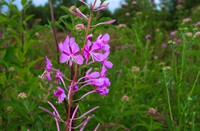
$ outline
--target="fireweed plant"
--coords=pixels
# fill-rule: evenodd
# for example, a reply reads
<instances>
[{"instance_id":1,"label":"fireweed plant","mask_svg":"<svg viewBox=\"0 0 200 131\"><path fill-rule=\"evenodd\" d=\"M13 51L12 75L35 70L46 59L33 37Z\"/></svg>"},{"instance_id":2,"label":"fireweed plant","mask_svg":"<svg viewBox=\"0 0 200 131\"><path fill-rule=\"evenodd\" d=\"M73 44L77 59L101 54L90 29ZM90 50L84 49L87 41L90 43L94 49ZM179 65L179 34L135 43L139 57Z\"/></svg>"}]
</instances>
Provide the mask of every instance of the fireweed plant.
<instances>
[{"instance_id":1,"label":"fireweed plant","mask_svg":"<svg viewBox=\"0 0 200 131\"><path fill-rule=\"evenodd\" d=\"M103 96L107 95L109 92L108 88L111 84L109 80L106 76L108 68L112 68L113 65L108 59L110 53L110 49L109 42L110 38L109 34L100 34L95 41L92 40L94 34L89 34L89 30L93 27L104 24L111 24L116 20L111 20L106 22L102 22L95 25L91 25L91 21L93 17L93 12L102 10L106 8L108 4L102 3L96 7L96 0L94 0L94 3L88 4L81 0L79 1L84 4L90 9L90 13L89 17L82 13L78 7L75 12L73 5L69 10L71 14L81 18L87 21L87 28L85 29L86 33L83 46L81 51L79 47L74 38L67 36L64 41L59 43L58 46L59 50L61 53L60 59L60 63L71 68L75 67L75 71L73 72L72 79L67 78L61 70L54 68L50 60L46 57L46 67L44 73L39 78L45 78L49 81L55 81L57 87L54 91L54 96L58 98L57 103L64 103L67 117L66 121L62 119L55 106L50 102L47 103L53 108L53 112L42 107L39 108L52 115L56 122L57 130L60 130L59 122L65 123L66 131L70 131L74 129L78 129L83 130L90 119L94 118L94 115L88 115L99 107L99 105L89 110L83 114L79 117L76 117L76 114L79 107L79 102L84 98L89 95L93 93L97 93ZM75 98L76 93L80 91L84 88L88 88L87 87L92 85L93 89L86 93L79 98ZM78 75L79 69L82 68L89 67L89 71L86 71L85 75L81 76ZM99 72L93 70L92 66L96 63L100 63ZM76 120L82 120L83 121L80 125L76 126L74 124ZM98 124L94 130L98 130L99 124Z\"/></svg>"}]
</instances>

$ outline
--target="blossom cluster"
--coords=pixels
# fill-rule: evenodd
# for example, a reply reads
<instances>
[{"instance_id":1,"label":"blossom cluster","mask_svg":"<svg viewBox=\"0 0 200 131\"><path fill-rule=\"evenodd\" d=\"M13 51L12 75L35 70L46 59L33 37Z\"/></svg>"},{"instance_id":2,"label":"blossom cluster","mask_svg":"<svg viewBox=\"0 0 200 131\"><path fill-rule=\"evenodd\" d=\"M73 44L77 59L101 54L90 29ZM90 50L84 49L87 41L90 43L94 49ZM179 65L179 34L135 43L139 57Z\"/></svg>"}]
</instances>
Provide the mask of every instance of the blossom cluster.
<instances>
[{"instance_id":1,"label":"blossom cluster","mask_svg":"<svg viewBox=\"0 0 200 131\"><path fill-rule=\"evenodd\" d=\"M89 69L84 76L78 79L74 86L74 91L77 91L89 85L95 87L97 87L91 92L96 92L103 96L104 96L109 93L109 89L107 87L111 85L109 78L106 77L107 71L108 68L112 68L113 64L109 61L108 62L108 57L110 53L110 48L109 44L110 38L109 34L100 34L95 41L92 41L93 36L88 34L87 43L83 49L83 53L80 52L80 49L74 38L71 38L67 36L64 41L59 43L59 50L61 53L60 59L60 63L65 63L72 67L72 65L76 64L77 65L84 65L82 64L90 65L96 62L98 62L102 64L100 72L96 71L92 72L92 68ZM51 75L54 71L55 76L56 84L58 84L57 90L54 91L54 96L58 98L58 103L61 103L66 97L65 90L60 86L63 85L64 87L68 92L68 98L69 96L69 90L71 89L72 83L73 82L70 83L68 88L65 87L65 82L63 78L63 73L58 69L53 68L53 66L50 60L46 56L46 67L44 73L39 77L43 78L46 77L48 81L52 81L52 79ZM78 85L81 83L84 83L79 89ZM82 80L86 81L82 82Z\"/></svg>"},{"instance_id":2,"label":"blossom cluster","mask_svg":"<svg viewBox=\"0 0 200 131\"><path fill-rule=\"evenodd\" d=\"M55 81L57 87L54 91L54 96L58 99L57 103L61 103L65 100L64 105L68 100L68 106L65 105L65 109L67 112L67 114L73 114L71 116L67 115L67 121L62 120L58 112L52 103L48 102L51 107L55 110L52 112L42 107L39 108L50 114L54 117L58 131L60 131L58 121L66 123L66 130L78 129L77 128L81 127L80 130L83 130L86 125L88 121L94 117L95 115L85 116L100 107L98 106L94 107L83 114L80 117L76 118L75 115L80 105L77 102L81 100L92 93L97 93L103 96L107 95L109 92L108 88L111 84L109 78L107 78L107 73L108 69L113 67L113 64L108 60L110 52L110 48L109 44L110 38L109 34L100 34L94 41L93 34L89 34L89 29L104 24L111 24L115 22L115 20L111 20L104 22L97 23L96 25L90 25L93 16L93 12L94 12L106 9L109 3L103 2L98 6L96 6L97 0L94 0L94 3L87 4L84 0L78 0L87 6L90 10L90 16L86 15L78 8L74 6L70 7L69 12L74 15L88 22L87 28L82 24L78 23L75 27L76 30L80 30L85 29L86 32L85 35L84 43L81 49L73 37L69 37L67 36L63 42L58 43L57 49L59 49L61 55L59 60L61 64L69 65L72 71L67 74L71 74L71 79L67 78L67 76L58 69L54 68L50 60L46 56L46 67L44 73L39 78L45 78L50 81ZM85 88L88 86L93 87L90 90L79 98L74 97L78 91L79 91L83 88ZM86 118L80 125L76 126L72 122L82 118ZM83 76L79 76L79 71L80 67L84 69L88 69ZM92 68L92 66L97 64L94 64L99 62L100 68ZM72 103L72 102L76 102L76 108ZM99 126L99 123L94 130L96 131ZM74 67L75 71L73 73Z\"/></svg>"}]
</instances>

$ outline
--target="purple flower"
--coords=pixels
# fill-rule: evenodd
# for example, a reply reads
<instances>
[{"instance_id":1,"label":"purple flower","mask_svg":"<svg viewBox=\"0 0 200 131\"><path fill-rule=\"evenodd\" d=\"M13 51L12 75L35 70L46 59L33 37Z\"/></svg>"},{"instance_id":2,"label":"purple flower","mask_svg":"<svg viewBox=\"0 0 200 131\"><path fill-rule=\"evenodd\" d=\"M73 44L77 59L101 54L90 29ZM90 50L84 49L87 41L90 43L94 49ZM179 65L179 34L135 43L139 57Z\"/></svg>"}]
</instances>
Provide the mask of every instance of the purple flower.
<instances>
[{"instance_id":1,"label":"purple flower","mask_svg":"<svg viewBox=\"0 0 200 131\"><path fill-rule=\"evenodd\" d=\"M96 88L96 90L95 91L101 95L104 96L108 94L109 93L109 89L106 87L105 86L101 87Z\"/></svg>"},{"instance_id":2,"label":"purple flower","mask_svg":"<svg viewBox=\"0 0 200 131\"><path fill-rule=\"evenodd\" d=\"M62 63L66 63L64 62L68 63L69 61L69 65L72 66L73 62L74 62L80 65L83 64L84 59L83 58L80 54L79 56L79 48L77 44L74 39L75 38L70 38L67 36L63 43L60 43L59 45L59 49L62 53L60 57L60 62Z\"/></svg>"},{"instance_id":3,"label":"purple flower","mask_svg":"<svg viewBox=\"0 0 200 131\"><path fill-rule=\"evenodd\" d=\"M52 68L52 64L50 60L49 60L47 56L46 57L46 69L45 67L46 73L43 75L46 76L49 81L53 80L52 79L50 75Z\"/></svg>"},{"instance_id":4,"label":"purple flower","mask_svg":"<svg viewBox=\"0 0 200 131\"><path fill-rule=\"evenodd\" d=\"M108 78L107 78L101 77L103 78L93 79L91 80L91 84L98 87L106 86L110 86L110 82Z\"/></svg>"},{"instance_id":5,"label":"purple flower","mask_svg":"<svg viewBox=\"0 0 200 131\"><path fill-rule=\"evenodd\" d=\"M97 44L101 49L105 51L109 51L110 50L110 46L108 44L109 40L110 42L110 38L109 34L100 34L95 42L96 44L97 42Z\"/></svg>"},{"instance_id":6,"label":"purple flower","mask_svg":"<svg viewBox=\"0 0 200 131\"><path fill-rule=\"evenodd\" d=\"M78 86L76 85L74 85L74 91L78 90ZM72 85L71 85L67 88L71 89Z\"/></svg>"},{"instance_id":7,"label":"purple flower","mask_svg":"<svg viewBox=\"0 0 200 131\"><path fill-rule=\"evenodd\" d=\"M110 45L109 47L108 43L110 39L110 36L107 34L101 34L96 40L95 42L91 42L89 39L84 49L84 57L86 58L86 62L87 64L90 57L91 56L93 61L101 62L107 58L110 53Z\"/></svg>"},{"instance_id":8,"label":"purple flower","mask_svg":"<svg viewBox=\"0 0 200 131\"><path fill-rule=\"evenodd\" d=\"M175 36L176 32L177 31L171 31L170 34L171 36Z\"/></svg>"},{"instance_id":9,"label":"purple flower","mask_svg":"<svg viewBox=\"0 0 200 131\"><path fill-rule=\"evenodd\" d=\"M101 48L97 43L92 43L92 42L88 40L88 41L84 49L84 57L86 58L86 62L87 64L90 57L91 56L93 61L97 61L100 62L104 60L107 56L102 53Z\"/></svg>"},{"instance_id":10,"label":"purple flower","mask_svg":"<svg viewBox=\"0 0 200 131\"><path fill-rule=\"evenodd\" d=\"M105 66L103 66L101 72L100 73L100 77L106 78L104 77L106 77L107 69L106 70Z\"/></svg>"},{"instance_id":11,"label":"purple flower","mask_svg":"<svg viewBox=\"0 0 200 131\"><path fill-rule=\"evenodd\" d=\"M60 79L63 77L63 73L59 70L56 70L56 77L55 75L56 79L56 83L59 84Z\"/></svg>"},{"instance_id":12,"label":"purple flower","mask_svg":"<svg viewBox=\"0 0 200 131\"><path fill-rule=\"evenodd\" d=\"M58 89L54 91L54 96L58 98L58 103L61 103L65 98L66 97L65 92L62 88L58 86L57 88Z\"/></svg>"},{"instance_id":13,"label":"purple flower","mask_svg":"<svg viewBox=\"0 0 200 131\"><path fill-rule=\"evenodd\" d=\"M167 46L167 44L165 43L164 44L163 42L162 47L164 50Z\"/></svg>"},{"instance_id":14,"label":"purple flower","mask_svg":"<svg viewBox=\"0 0 200 131\"><path fill-rule=\"evenodd\" d=\"M95 79L99 77L100 75L100 73L98 72L94 72L90 73L92 69L91 67L86 73L85 78L90 79Z\"/></svg>"},{"instance_id":15,"label":"purple flower","mask_svg":"<svg viewBox=\"0 0 200 131\"><path fill-rule=\"evenodd\" d=\"M180 44L182 42L181 39L178 39L177 42L177 44Z\"/></svg>"},{"instance_id":16,"label":"purple flower","mask_svg":"<svg viewBox=\"0 0 200 131\"><path fill-rule=\"evenodd\" d=\"M49 60L47 56L46 57L46 66L45 70L50 71L52 70L52 64L50 60Z\"/></svg>"},{"instance_id":17,"label":"purple flower","mask_svg":"<svg viewBox=\"0 0 200 131\"><path fill-rule=\"evenodd\" d=\"M103 61L102 60L102 64L107 68L112 68L113 66L113 64L109 61L106 59Z\"/></svg>"},{"instance_id":18,"label":"purple flower","mask_svg":"<svg viewBox=\"0 0 200 131\"><path fill-rule=\"evenodd\" d=\"M151 39L151 35L149 34L148 34L144 37L147 39Z\"/></svg>"}]
</instances>

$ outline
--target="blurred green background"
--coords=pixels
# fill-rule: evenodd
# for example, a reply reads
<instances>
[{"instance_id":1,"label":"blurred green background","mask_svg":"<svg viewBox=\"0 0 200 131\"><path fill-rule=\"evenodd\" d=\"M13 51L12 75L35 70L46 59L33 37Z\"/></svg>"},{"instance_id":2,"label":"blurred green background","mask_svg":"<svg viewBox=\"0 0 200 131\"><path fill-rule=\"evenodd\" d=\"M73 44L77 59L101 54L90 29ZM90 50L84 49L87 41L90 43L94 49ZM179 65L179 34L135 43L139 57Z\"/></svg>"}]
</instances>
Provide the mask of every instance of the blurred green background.
<instances>
[{"instance_id":1,"label":"blurred green background","mask_svg":"<svg viewBox=\"0 0 200 131\"><path fill-rule=\"evenodd\" d=\"M85 130L93 130L96 125L100 123L99 130L106 131L130 131L175 130L184 131L191 130L196 131L200 130L200 95L200 82L199 78L200 72L200 0L160 0L159 5L155 4L154 0L124 0L121 7L112 12L106 10L96 13L92 23L93 25L107 20L116 19L116 22L112 26L105 25L97 27L91 30L95 38L100 34L109 33L111 37L110 43L111 49L111 53L108 59L114 63L113 69L109 69L108 76L111 82L110 91L108 95L104 97L94 94L92 94L80 102L80 108L78 113L81 114L99 104L100 108L94 112L95 116L87 125ZM75 37L76 42L81 46L84 39L85 30L76 30L75 26L80 23L86 24L86 22L70 14L68 10L70 6L74 5L82 10L87 14L89 10L84 7L82 3L77 0L53 0L55 22L51 22L50 8L48 3L43 6L36 6L29 1L21 0L22 10L18 9L12 0L10 1L0 0L0 7L0 95L0 130L10 131L19 130L37 130L41 131L52 130L56 130L56 127L54 118L39 108L39 105L52 110L46 101L56 102L53 92L56 88L56 84L37 78L42 74L45 67L45 56L48 56L54 65L62 70L67 76L70 69L64 65L57 65L56 49L53 35L51 27L56 29L57 38L59 42L64 40L67 35ZM55 104L63 119L66 119L65 112L63 104ZM145 38L147 34L151 35L150 39ZM61 124L61 130L64 130L65 125ZM6 7L7 11L1 12Z\"/></svg>"}]
</instances>

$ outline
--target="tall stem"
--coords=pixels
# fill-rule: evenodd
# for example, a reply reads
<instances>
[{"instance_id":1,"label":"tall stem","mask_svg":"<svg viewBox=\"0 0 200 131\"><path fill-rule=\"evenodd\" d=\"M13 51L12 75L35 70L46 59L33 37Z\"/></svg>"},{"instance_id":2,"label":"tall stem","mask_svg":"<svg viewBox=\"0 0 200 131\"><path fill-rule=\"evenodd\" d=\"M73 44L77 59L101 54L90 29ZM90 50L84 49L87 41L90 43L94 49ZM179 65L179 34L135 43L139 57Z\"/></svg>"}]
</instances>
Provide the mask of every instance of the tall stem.
<instances>
[{"instance_id":1,"label":"tall stem","mask_svg":"<svg viewBox=\"0 0 200 131\"><path fill-rule=\"evenodd\" d=\"M55 22L54 14L53 9L52 0L49 0L49 4L51 16L51 20L53 25L51 27L53 33L55 45L56 47L57 61L58 65L59 63L59 53L58 42L57 38L56 31L53 26Z\"/></svg>"},{"instance_id":2,"label":"tall stem","mask_svg":"<svg viewBox=\"0 0 200 131\"><path fill-rule=\"evenodd\" d=\"M68 107L68 116L66 124L66 131L69 131L70 122L71 114L72 114L71 112L73 108L71 104L72 104L73 96L74 85L77 79L77 77L79 69L79 65L77 65L75 71L73 78L71 88L73 89L69 90L69 94ZM87 27L86 29L86 33L83 46L82 50L81 55L83 55L85 46L87 42L87 37L89 33L90 27L91 22L93 14L93 10L97 0L95 0L90 12L90 14Z\"/></svg>"}]
</instances>

